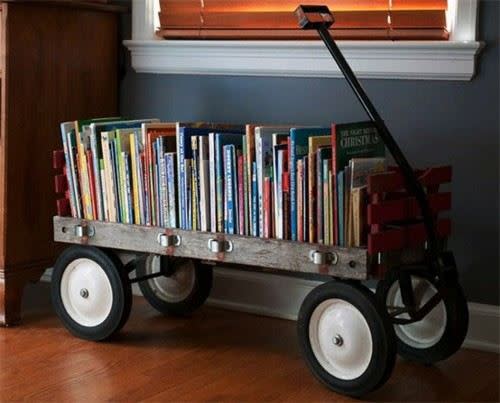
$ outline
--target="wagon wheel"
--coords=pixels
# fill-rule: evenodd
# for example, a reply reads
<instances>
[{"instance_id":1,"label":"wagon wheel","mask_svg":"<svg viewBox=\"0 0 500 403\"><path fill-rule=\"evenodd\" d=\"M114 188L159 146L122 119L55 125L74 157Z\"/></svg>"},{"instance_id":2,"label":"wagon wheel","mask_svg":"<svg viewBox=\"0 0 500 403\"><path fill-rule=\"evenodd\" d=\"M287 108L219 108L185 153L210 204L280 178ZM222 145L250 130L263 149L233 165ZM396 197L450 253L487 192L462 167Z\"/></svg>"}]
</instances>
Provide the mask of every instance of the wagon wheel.
<instances>
[{"instance_id":1,"label":"wagon wheel","mask_svg":"<svg viewBox=\"0 0 500 403\"><path fill-rule=\"evenodd\" d=\"M440 285L432 276L422 272L414 272L410 274L416 307L420 308L440 290L442 294L442 299L422 320L408 324L394 324L394 328L397 339L398 352L403 358L427 364L431 364L447 358L456 352L461 346L466 336L469 316L467 302L462 289L458 283ZM393 269L388 272L383 280L379 281L376 292L380 305L393 312L404 309L399 282L399 270ZM403 313L396 318L409 319L409 314Z\"/></svg>"},{"instance_id":2,"label":"wagon wheel","mask_svg":"<svg viewBox=\"0 0 500 403\"><path fill-rule=\"evenodd\" d=\"M313 289L305 299L301 307L297 324L300 347L307 363L314 375L325 385L336 392L353 396L361 396L381 386L389 377L394 367L396 354L394 330L385 311L380 310L373 295L365 287L335 281L331 281Z\"/></svg>"},{"instance_id":3,"label":"wagon wheel","mask_svg":"<svg viewBox=\"0 0 500 403\"><path fill-rule=\"evenodd\" d=\"M172 257L164 257L157 255L149 255L144 262L137 267L137 276L140 277L164 271L165 275L152 278L140 282L139 286L144 296L150 304L161 313L179 316L188 315L201 306L209 296L212 285L212 267L202 264L198 260Z\"/></svg>"},{"instance_id":4,"label":"wagon wheel","mask_svg":"<svg viewBox=\"0 0 500 403\"><path fill-rule=\"evenodd\" d=\"M128 319L131 310L132 298L131 286L121 262L98 248L87 246L71 246L63 251L55 263L51 283L52 300L56 313L67 329L76 336L88 340L101 341L109 338L121 329Z\"/></svg>"}]
</instances>

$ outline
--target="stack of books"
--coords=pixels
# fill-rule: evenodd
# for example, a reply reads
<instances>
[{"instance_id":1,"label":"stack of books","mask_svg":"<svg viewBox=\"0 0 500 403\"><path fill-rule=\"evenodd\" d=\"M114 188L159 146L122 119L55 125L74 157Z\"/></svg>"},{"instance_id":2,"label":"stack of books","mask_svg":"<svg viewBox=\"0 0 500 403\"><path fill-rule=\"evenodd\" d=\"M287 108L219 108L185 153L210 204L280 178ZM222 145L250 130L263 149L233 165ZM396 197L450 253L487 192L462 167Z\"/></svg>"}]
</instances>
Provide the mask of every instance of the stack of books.
<instances>
[{"instance_id":1,"label":"stack of books","mask_svg":"<svg viewBox=\"0 0 500 403\"><path fill-rule=\"evenodd\" d=\"M163 123L156 119L129 120L112 117L61 123L61 129L66 165L71 213L73 217L112 222L233 234L353 247L363 246L366 242L366 188L368 175L386 170L385 148L373 124L369 122L334 124L329 127L298 127L291 125L232 125L209 123Z\"/></svg>"}]
</instances>

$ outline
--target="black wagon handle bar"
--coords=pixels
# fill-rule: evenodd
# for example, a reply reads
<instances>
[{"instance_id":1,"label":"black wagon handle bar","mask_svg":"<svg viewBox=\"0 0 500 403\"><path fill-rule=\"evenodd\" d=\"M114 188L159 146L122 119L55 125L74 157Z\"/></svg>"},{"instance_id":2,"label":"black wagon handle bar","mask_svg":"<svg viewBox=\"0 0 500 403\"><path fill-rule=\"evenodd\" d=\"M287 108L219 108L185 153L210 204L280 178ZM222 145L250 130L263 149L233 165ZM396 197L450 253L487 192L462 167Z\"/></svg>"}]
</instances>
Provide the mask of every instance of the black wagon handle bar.
<instances>
[{"instance_id":1,"label":"black wagon handle bar","mask_svg":"<svg viewBox=\"0 0 500 403\"><path fill-rule=\"evenodd\" d=\"M373 104L367 95L330 33L328 29L334 22L334 18L327 6L299 6L295 12L299 20L299 24L302 29L315 29L328 49L343 75L372 122L374 123L378 131L379 135L402 172L407 189L416 199L421 210L427 237L429 250L431 257L433 263L440 265L439 258L439 251L434 219L426 194L414 171Z\"/></svg>"}]
</instances>

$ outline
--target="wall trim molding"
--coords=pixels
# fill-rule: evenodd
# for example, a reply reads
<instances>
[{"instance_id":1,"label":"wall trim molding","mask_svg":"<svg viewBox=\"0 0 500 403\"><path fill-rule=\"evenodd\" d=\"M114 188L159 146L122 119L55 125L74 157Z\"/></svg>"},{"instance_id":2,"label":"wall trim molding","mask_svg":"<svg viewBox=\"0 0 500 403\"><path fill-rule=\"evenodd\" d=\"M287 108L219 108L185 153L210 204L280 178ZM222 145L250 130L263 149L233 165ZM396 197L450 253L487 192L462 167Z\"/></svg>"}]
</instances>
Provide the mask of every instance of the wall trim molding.
<instances>
[{"instance_id":1,"label":"wall trim molding","mask_svg":"<svg viewBox=\"0 0 500 403\"><path fill-rule=\"evenodd\" d=\"M313 288L322 282L312 281L299 278L266 273L229 269L222 267L216 267L214 273L214 287L207 304L215 307L290 320L296 320L299 309L303 299ZM491 352L500 353L500 306L495 306L470 302L469 307L470 320L468 335L462 347ZM42 277L42 281L50 281L51 269L48 269ZM141 295L138 287L135 283L133 290L135 295Z\"/></svg>"},{"instance_id":2,"label":"wall trim molding","mask_svg":"<svg viewBox=\"0 0 500 403\"><path fill-rule=\"evenodd\" d=\"M140 73L253 76L306 77L319 77L336 78L342 76L322 42L318 41L302 41L180 40L164 40L154 36L159 23L157 0L132 0L132 40L123 41L131 52L133 69ZM475 74L476 58L483 45L477 41L477 26L478 0L455 0L449 2L448 18L450 33L450 41L339 41L339 46L359 78L386 79L461 80L470 80Z\"/></svg>"},{"instance_id":3,"label":"wall trim molding","mask_svg":"<svg viewBox=\"0 0 500 403\"><path fill-rule=\"evenodd\" d=\"M195 40L183 41L161 40L128 40L123 43L131 51L133 68L138 72L147 73L246 76L309 77L339 78L343 76L321 41L205 41ZM416 41L343 41L338 44L358 77L363 78L386 79L462 80L469 80L474 76L476 58L482 47L482 43L474 41L450 41L446 42Z\"/></svg>"}]
</instances>

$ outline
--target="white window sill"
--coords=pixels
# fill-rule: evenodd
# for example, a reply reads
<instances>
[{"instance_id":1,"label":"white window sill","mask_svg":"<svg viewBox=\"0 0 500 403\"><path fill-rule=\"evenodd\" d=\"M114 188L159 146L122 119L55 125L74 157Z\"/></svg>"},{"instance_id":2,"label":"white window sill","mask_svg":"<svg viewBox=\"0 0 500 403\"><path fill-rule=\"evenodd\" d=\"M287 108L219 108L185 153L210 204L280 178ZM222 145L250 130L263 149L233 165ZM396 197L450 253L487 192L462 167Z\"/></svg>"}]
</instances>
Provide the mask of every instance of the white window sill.
<instances>
[{"instance_id":1,"label":"white window sill","mask_svg":"<svg viewBox=\"0 0 500 403\"><path fill-rule=\"evenodd\" d=\"M206 41L192 40L188 41L150 40L128 40L123 42L131 52L133 68L138 72L153 73L211 75L302 77L341 77L341 73L321 41ZM461 80L471 80L475 72L475 59L482 47L482 42L472 41L426 42L421 41L340 41L339 46L359 78L390 79Z\"/></svg>"}]
</instances>

